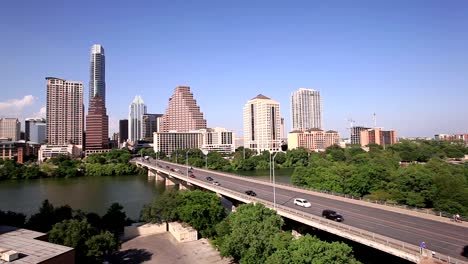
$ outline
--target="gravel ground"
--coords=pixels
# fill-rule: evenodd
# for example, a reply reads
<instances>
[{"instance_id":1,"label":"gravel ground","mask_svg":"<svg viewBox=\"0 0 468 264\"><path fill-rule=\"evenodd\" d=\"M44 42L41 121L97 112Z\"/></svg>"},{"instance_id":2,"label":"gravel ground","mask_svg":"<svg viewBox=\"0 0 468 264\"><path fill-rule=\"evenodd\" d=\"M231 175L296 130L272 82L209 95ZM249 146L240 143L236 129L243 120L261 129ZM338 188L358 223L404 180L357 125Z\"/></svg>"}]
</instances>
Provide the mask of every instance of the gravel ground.
<instances>
[{"instance_id":1,"label":"gravel ground","mask_svg":"<svg viewBox=\"0 0 468 264\"><path fill-rule=\"evenodd\" d=\"M206 239L201 239L197 241L189 242L179 243L173 238L171 234L167 232L168 233L147 236L143 236L132 239L123 243L120 252L111 261L111 263L123 263L127 264L146 263L156 263L185 264L225 264L234 263L229 259L225 258L223 259L219 254L209 243Z\"/></svg>"}]
</instances>

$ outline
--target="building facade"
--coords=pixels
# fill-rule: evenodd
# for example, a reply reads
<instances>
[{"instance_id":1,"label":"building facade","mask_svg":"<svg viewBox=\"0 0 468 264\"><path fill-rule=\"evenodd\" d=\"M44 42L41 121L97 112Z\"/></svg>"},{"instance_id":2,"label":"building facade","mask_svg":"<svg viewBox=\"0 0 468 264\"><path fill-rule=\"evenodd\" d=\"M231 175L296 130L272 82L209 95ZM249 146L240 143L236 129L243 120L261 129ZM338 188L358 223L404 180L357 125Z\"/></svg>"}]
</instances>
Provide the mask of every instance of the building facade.
<instances>
[{"instance_id":1,"label":"building facade","mask_svg":"<svg viewBox=\"0 0 468 264\"><path fill-rule=\"evenodd\" d=\"M350 140L352 145L361 145L361 131L368 130L369 128L361 126L354 126L350 128Z\"/></svg>"},{"instance_id":2,"label":"building facade","mask_svg":"<svg viewBox=\"0 0 468 264\"><path fill-rule=\"evenodd\" d=\"M140 96L136 96L129 107L128 128L128 137L129 141L134 142L143 138L142 130L142 123L143 115L147 113L147 108L143 100Z\"/></svg>"},{"instance_id":3,"label":"building facade","mask_svg":"<svg viewBox=\"0 0 468 264\"><path fill-rule=\"evenodd\" d=\"M179 86L176 87L167 107L164 116L162 117L161 132L169 132L173 131L182 132L187 132L207 128L207 123L191 91L189 86Z\"/></svg>"},{"instance_id":4,"label":"building facade","mask_svg":"<svg viewBox=\"0 0 468 264\"><path fill-rule=\"evenodd\" d=\"M319 129L310 129L305 131L299 130L292 131L288 135L288 149L302 148L306 148L310 151L323 151L327 148L333 145L338 145L340 140L340 136L338 132L332 130L326 131Z\"/></svg>"},{"instance_id":5,"label":"building facade","mask_svg":"<svg viewBox=\"0 0 468 264\"><path fill-rule=\"evenodd\" d=\"M302 130L300 131L311 129L322 129L323 125L322 116L322 103L320 95L320 92L312 89L301 88L291 94L291 110L292 130Z\"/></svg>"},{"instance_id":6,"label":"building facade","mask_svg":"<svg viewBox=\"0 0 468 264\"><path fill-rule=\"evenodd\" d=\"M171 155L175 150L182 149L201 148L203 141L203 134L199 131L194 131L190 132L168 132L160 133L158 132L154 133L154 150L157 154L162 152L166 155Z\"/></svg>"},{"instance_id":7,"label":"building facade","mask_svg":"<svg viewBox=\"0 0 468 264\"><path fill-rule=\"evenodd\" d=\"M467 144L468 144L468 134L436 134L434 137L435 140L448 141L462 141Z\"/></svg>"},{"instance_id":8,"label":"building facade","mask_svg":"<svg viewBox=\"0 0 468 264\"><path fill-rule=\"evenodd\" d=\"M234 136L235 136L233 131L228 130L224 128L220 128L212 128L204 129L200 130L203 135L203 139L201 147L201 150L209 152L215 151L224 154L234 153L235 149Z\"/></svg>"},{"instance_id":9,"label":"building facade","mask_svg":"<svg viewBox=\"0 0 468 264\"><path fill-rule=\"evenodd\" d=\"M99 44L95 44L91 47L90 66L90 71L89 94L89 104L91 104L91 99L96 96L101 97L105 106L106 100L106 94L105 71L105 59L104 48Z\"/></svg>"},{"instance_id":10,"label":"building facade","mask_svg":"<svg viewBox=\"0 0 468 264\"><path fill-rule=\"evenodd\" d=\"M124 120L119 120L119 145L127 141L128 139L128 133L129 129L128 124L128 119L122 119Z\"/></svg>"},{"instance_id":11,"label":"building facade","mask_svg":"<svg viewBox=\"0 0 468 264\"><path fill-rule=\"evenodd\" d=\"M25 140L41 144L45 143L47 138L46 137L46 120L43 118L27 118L25 121Z\"/></svg>"},{"instance_id":12,"label":"building facade","mask_svg":"<svg viewBox=\"0 0 468 264\"><path fill-rule=\"evenodd\" d=\"M83 86L82 82L70 81L53 77L47 77L47 96L46 109L47 131L47 142L51 145L62 145L71 143L79 146L83 145L84 116L83 93Z\"/></svg>"},{"instance_id":13,"label":"building facade","mask_svg":"<svg viewBox=\"0 0 468 264\"><path fill-rule=\"evenodd\" d=\"M248 101L243 110L244 143L244 147L252 149L259 153L266 150L269 151L281 151L281 127L280 104L277 102L263 95L260 94Z\"/></svg>"},{"instance_id":14,"label":"building facade","mask_svg":"<svg viewBox=\"0 0 468 264\"><path fill-rule=\"evenodd\" d=\"M102 150L109 149L109 141L108 134L109 136L108 125L108 117L106 113L106 108L104 104L103 98L97 95L91 98L87 116L86 117L86 138L85 149L87 152L92 150L94 151L104 149Z\"/></svg>"},{"instance_id":15,"label":"building facade","mask_svg":"<svg viewBox=\"0 0 468 264\"><path fill-rule=\"evenodd\" d=\"M397 142L396 135L396 131L392 130L385 131L380 128L374 128L362 130L360 132L360 145L364 147L364 146L368 146L370 144L375 144L383 146L395 144Z\"/></svg>"},{"instance_id":16,"label":"building facade","mask_svg":"<svg viewBox=\"0 0 468 264\"><path fill-rule=\"evenodd\" d=\"M0 140L0 159L9 159L16 160L17 163L23 163L25 157L34 156L32 155L37 155L40 145L36 143L23 141Z\"/></svg>"},{"instance_id":17,"label":"building facade","mask_svg":"<svg viewBox=\"0 0 468 264\"><path fill-rule=\"evenodd\" d=\"M20 132L21 127L21 123L19 122L18 118L0 118L0 138L4 138L9 139L13 141L17 141L20 140L20 136L21 130Z\"/></svg>"},{"instance_id":18,"label":"building facade","mask_svg":"<svg viewBox=\"0 0 468 264\"><path fill-rule=\"evenodd\" d=\"M160 126L162 119L163 114L144 114L142 117L142 139L149 141L153 141L153 133L155 132L159 132L160 130Z\"/></svg>"}]
</instances>

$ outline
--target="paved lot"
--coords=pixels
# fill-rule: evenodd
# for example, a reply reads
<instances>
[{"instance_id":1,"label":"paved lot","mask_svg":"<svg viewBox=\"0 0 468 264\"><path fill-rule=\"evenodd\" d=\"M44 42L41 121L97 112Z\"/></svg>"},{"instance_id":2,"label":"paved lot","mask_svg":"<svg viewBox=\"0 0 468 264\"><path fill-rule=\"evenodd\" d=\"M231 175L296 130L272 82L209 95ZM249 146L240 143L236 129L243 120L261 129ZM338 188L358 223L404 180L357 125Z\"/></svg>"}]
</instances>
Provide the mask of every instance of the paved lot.
<instances>
[{"instance_id":1,"label":"paved lot","mask_svg":"<svg viewBox=\"0 0 468 264\"><path fill-rule=\"evenodd\" d=\"M123 263L127 264L146 263L161 263L184 264L226 264L233 263L228 259L223 259L219 254L209 243L206 239L201 239L197 241L181 243L179 243L174 239L170 233L165 233L156 235L144 236L135 238L123 243L118 258L121 260L113 260L112 263Z\"/></svg>"}]
</instances>

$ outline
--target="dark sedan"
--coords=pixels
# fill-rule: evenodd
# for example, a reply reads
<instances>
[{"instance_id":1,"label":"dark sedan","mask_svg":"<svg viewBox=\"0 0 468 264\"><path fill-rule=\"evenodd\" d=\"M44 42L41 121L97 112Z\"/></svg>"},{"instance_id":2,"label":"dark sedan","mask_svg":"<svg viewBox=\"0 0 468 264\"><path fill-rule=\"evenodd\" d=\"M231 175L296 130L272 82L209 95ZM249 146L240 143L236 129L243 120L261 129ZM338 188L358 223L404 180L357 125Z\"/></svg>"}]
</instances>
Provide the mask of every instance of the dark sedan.
<instances>
[{"instance_id":1,"label":"dark sedan","mask_svg":"<svg viewBox=\"0 0 468 264\"><path fill-rule=\"evenodd\" d=\"M244 192L246 193L246 194L250 196L256 196L256 193L252 190L248 190Z\"/></svg>"}]
</instances>

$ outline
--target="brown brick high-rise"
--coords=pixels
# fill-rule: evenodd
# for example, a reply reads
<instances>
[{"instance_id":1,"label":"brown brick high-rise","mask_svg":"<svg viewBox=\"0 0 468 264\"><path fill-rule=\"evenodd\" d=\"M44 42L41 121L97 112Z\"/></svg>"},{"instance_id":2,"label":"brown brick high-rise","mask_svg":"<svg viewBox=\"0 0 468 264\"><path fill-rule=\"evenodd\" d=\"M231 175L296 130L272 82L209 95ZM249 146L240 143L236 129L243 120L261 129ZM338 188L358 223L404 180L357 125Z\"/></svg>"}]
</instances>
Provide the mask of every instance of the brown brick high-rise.
<instances>
[{"instance_id":1,"label":"brown brick high-rise","mask_svg":"<svg viewBox=\"0 0 468 264\"><path fill-rule=\"evenodd\" d=\"M103 97L96 96L91 98L87 116L86 117L86 151L91 150L108 149L109 145L108 136L108 117L106 113L106 109L104 104Z\"/></svg>"},{"instance_id":2,"label":"brown brick high-rise","mask_svg":"<svg viewBox=\"0 0 468 264\"><path fill-rule=\"evenodd\" d=\"M163 117L161 127L161 132L167 132L171 131L186 132L202 129L206 129L207 124L199 107L191 92L189 86L177 86L172 96L169 100L169 104Z\"/></svg>"}]
</instances>

